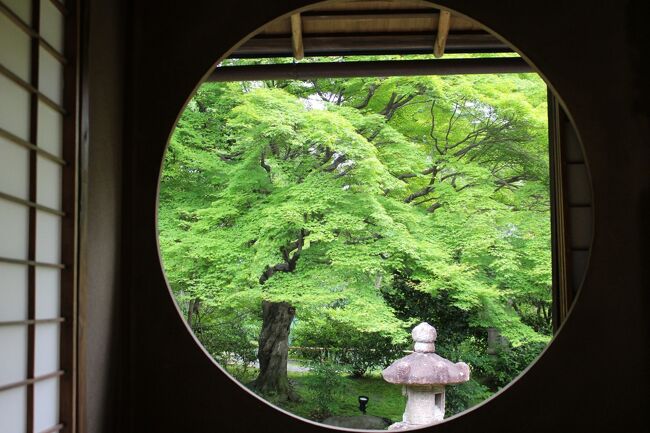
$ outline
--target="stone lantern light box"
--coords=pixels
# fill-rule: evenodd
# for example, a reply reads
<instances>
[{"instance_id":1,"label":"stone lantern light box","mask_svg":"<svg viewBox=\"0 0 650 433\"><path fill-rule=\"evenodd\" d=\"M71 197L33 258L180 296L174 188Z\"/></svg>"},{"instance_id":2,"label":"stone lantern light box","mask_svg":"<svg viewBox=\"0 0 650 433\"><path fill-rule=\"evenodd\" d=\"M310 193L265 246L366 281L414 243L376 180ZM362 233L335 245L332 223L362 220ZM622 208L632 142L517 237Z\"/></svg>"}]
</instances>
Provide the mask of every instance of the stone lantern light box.
<instances>
[{"instance_id":1,"label":"stone lantern light box","mask_svg":"<svg viewBox=\"0 0 650 433\"><path fill-rule=\"evenodd\" d=\"M412 330L412 337L414 341L414 352L396 361L382 372L383 377L386 381L403 386L407 399L403 420L390 426L388 430L400 430L434 424L443 420L445 411L445 385L464 383L469 380L470 376L469 366L463 362L454 363L434 353L437 334L436 329L424 321Z\"/></svg>"}]
</instances>

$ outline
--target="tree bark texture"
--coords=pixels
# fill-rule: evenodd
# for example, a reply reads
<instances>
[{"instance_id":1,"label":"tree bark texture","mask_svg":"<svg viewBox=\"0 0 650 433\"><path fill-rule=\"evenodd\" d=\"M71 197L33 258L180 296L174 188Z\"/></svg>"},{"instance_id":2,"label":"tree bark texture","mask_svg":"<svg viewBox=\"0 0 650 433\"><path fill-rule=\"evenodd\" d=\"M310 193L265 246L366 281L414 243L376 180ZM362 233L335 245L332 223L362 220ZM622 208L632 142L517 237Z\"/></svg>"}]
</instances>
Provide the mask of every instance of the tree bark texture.
<instances>
[{"instance_id":1,"label":"tree bark texture","mask_svg":"<svg viewBox=\"0 0 650 433\"><path fill-rule=\"evenodd\" d=\"M259 374L252 384L254 389L264 394L276 394L280 399L295 400L299 399L288 381L287 370L288 346L288 338L291 323L295 315L295 308L287 302L279 302L263 301L263 324L259 339L258 359L260 366Z\"/></svg>"}]
</instances>

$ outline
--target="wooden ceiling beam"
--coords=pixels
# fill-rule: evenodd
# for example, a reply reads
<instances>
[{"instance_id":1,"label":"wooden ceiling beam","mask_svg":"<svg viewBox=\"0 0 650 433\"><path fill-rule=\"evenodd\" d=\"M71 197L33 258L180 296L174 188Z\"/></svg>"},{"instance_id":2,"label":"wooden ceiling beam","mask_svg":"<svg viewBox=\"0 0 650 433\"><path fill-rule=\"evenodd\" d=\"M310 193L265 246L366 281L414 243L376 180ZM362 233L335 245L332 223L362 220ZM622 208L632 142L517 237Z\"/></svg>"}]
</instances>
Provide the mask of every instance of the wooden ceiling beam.
<instances>
[{"instance_id":1,"label":"wooden ceiling beam","mask_svg":"<svg viewBox=\"0 0 650 433\"><path fill-rule=\"evenodd\" d=\"M518 57L499 57L497 58L481 58L438 60L377 61L326 62L320 63L294 63L240 66L224 66L216 68L207 80L215 82L238 81L284 80L299 80L319 78L385 77L392 76L413 76L436 75L512 73L535 72L524 60Z\"/></svg>"},{"instance_id":2,"label":"wooden ceiling beam","mask_svg":"<svg viewBox=\"0 0 650 433\"><path fill-rule=\"evenodd\" d=\"M361 11L392 10L402 10L406 9L415 10L431 10L433 6L419 0L402 0L398 1L390 0L357 0L353 1L341 1L320 3L308 12L328 12Z\"/></svg>"},{"instance_id":3,"label":"wooden ceiling beam","mask_svg":"<svg viewBox=\"0 0 650 433\"><path fill-rule=\"evenodd\" d=\"M415 19L426 18L433 19L437 17L438 13L434 10L414 10L416 11L407 10L403 11L399 10L391 10L387 11L344 11L337 13L321 13L307 12L303 14L304 19L310 21L325 21L329 22L338 21L351 21L349 20L362 21L393 20Z\"/></svg>"},{"instance_id":4,"label":"wooden ceiling beam","mask_svg":"<svg viewBox=\"0 0 650 433\"><path fill-rule=\"evenodd\" d=\"M291 15L291 22L292 42L293 56L296 60L300 60L304 58L304 51L302 29L302 21L300 13L296 13Z\"/></svg>"},{"instance_id":5,"label":"wooden ceiling beam","mask_svg":"<svg viewBox=\"0 0 650 433\"><path fill-rule=\"evenodd\" d=\"M304 54L307 56L393 54L431 54L432 33L425 34L396 34L374 35L331 35L309 36L303 35ZM508 46L498 39L488 33L476 33L458 34L450 33L447 38L445 52L450 53L513 52ZM281 57L292 57L292 44L291 35L277 37L256 37L249 40L237 49L230 57L235 58Z\"/></svg>"},{"instance_id":6,"label":"wooden ceiling beam","mask_svg":"<svg viewBox=\"0 0 650 433\"><path fill-rule=\"evenodd\" d=\"M434 45L434 55L437 59L444 55L447 39L449 33L451 18L450 12L445 10L441 10L438 23L437 33Z\"/></svg>"}]
</instances>

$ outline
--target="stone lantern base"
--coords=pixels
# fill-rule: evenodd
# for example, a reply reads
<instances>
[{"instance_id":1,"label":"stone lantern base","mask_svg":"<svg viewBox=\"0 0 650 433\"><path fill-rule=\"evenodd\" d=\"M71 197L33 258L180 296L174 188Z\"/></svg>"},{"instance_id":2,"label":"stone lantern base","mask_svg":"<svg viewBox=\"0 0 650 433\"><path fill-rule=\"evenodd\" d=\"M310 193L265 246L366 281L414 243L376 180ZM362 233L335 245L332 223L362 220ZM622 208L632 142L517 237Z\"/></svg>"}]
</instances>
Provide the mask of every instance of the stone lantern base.
<instances>
[{"instance_id":1,"label":"stone lantern base","mask_svg":"<svg viewBox=\"0 0 650 433\"><path fill-rule=\"evenodd\" d=\"M445 387L438 385L422 385L418 386L408 385L404 387L407 398L407 403L403 417L403 421L391 425L388 430L403 430L414 427L432 425L442 421L444 417L445 409Z\"/></svg>"},{"instance_id":2,"label":"stone lantern base","mask_svg":"<svg viewBox=\"0 0 650 433\"><path fill-rule=\"evenodd\" d=\"M412 425L405 422L399 422L393 424L389 426L387 430L392 431L403 431L414 427L416 427Z\"/></svg>"}]
</instances>

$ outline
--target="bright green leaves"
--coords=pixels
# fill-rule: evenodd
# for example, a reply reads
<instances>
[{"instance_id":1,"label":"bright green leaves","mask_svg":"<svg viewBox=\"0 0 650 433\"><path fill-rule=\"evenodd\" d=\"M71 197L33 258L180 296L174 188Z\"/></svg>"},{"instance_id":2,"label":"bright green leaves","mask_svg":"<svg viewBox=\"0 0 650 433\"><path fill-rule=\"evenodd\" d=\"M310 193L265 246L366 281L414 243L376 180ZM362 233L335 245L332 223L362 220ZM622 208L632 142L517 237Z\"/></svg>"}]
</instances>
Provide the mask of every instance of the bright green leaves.
<instances>
[{"instance_id":1,"label":"bright green leaves","mask_svg":"<svg viewBox=\"0 0 650 433\"><path fill-rule=\"evenodd\" d=\"M496 327L514 345L548 340L551 272L545 85L532 75L360 78L298 82L208 84L201 87L179 120L167 153L161 183L159 228L162 255L171 287L179 300L200 299L215 312L236 309L256 314L263 299L290 302L297 307L298 326L330 323L403 341L415 316L398 318L385 293L400 294L404 285L433 299L443 297L472 330ZM462 329L452 322L434 324L442 328ZM277 267L263 280L260 276Z\"/></svg>"}]
</instances>

